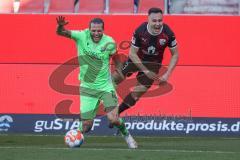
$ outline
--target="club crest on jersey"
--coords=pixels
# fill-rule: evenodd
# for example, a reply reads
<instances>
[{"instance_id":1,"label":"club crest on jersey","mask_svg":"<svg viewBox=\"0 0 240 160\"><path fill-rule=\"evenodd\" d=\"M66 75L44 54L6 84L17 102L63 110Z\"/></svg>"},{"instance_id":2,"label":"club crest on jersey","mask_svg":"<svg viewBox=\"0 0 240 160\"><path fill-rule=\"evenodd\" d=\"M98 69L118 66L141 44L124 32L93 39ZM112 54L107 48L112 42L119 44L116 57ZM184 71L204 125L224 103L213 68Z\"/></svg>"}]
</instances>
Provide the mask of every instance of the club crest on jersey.
<instances>
[{"instance_id":1,"label":"club crest on jersey","mask_svg":"<svg viewBox=\"0 0 240 160\"><path fill-rule=\"evenodd\" d=\"M161 46L164 46L166 43L166 39L159 39L159 42Z\"/></svg>"}]
</instances>

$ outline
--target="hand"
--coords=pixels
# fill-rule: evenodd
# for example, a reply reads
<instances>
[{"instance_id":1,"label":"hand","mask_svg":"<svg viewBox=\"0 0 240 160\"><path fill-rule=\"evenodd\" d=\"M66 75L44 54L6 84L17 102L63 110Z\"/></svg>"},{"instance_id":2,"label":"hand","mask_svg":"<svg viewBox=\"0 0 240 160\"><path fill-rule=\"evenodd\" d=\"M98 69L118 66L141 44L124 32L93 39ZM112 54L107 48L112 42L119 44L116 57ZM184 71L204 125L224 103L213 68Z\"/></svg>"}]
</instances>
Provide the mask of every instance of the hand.
<instances>
[{"instance_id":1,"label":"hand","mask_svg":"<svg viewBox=\"0 0 240 160\"><path fill-rule=\"evenodd\" d=\"M170 75L166 72L166 73L163 74L159 79L159 85L167 83L168 80Z\"/></svg>"},{"instance_id":2,"label":"hand","mask_svg":"<svg viewBox=\"0 0 240 160\"><path fill-rule=\"evenodd\" d=\"M61 16L58 16L56 19L58 25L60 26L64 26L68 24L70 22L65 21L65 17Z\"/></svg>"},{"instance_id":3,"label":"hand","mask_svg":"<svg viewBox=\"0 0 240 160\"><path fill-rule=\"evenodd\" d=\"M158 80L159 80L159 76L153 72L148 70L146 71L144 71L144 73L149 79Z\"/></svg>"}]
</instances>

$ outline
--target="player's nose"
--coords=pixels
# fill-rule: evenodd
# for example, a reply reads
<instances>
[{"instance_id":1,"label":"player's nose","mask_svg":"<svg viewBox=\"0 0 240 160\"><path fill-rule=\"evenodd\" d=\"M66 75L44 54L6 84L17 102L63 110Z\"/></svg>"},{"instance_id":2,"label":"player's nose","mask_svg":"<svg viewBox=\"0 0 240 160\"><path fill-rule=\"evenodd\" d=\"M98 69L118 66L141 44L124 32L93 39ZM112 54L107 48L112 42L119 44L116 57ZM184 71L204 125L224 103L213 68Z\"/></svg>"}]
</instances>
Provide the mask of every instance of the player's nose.
<instances>
[{"instance_id":1,"label":"player's nose","mask_svg":"<svg viewBox=\"0 0 240 160\"><path fill-rule=\"evenodd\" d=\"M160 26L161 23L160 22L156 22L156 25L159 26Z\"/></svg>"}]
</instances>

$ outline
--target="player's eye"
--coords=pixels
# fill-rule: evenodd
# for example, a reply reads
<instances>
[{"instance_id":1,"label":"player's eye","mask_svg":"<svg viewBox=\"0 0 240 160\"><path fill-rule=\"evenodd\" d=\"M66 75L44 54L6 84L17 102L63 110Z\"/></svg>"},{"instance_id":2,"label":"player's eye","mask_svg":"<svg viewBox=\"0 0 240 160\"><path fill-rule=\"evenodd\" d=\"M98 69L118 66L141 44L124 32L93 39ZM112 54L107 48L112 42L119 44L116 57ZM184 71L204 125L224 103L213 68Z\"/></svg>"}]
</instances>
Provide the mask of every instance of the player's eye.
<instances>
[{"instance_id":1,"label":"player's eye","mask_svg":"<svg viewBox=\"0 0 240 160\"><path fill-rule=\"evenodd\" d=\"M157 19L159 20L153 19L152 22L162 22L162 19Z\"/></svg>"},{"instance_id":2,"label":"player's eye","mask_svg":"<svg viewBox=\"0 0 240 160\"><path fill-rule=\"evenodd\" d=\"M102 32L102 30L91 30L91 32Z\"/></svg>"}]
</instances>

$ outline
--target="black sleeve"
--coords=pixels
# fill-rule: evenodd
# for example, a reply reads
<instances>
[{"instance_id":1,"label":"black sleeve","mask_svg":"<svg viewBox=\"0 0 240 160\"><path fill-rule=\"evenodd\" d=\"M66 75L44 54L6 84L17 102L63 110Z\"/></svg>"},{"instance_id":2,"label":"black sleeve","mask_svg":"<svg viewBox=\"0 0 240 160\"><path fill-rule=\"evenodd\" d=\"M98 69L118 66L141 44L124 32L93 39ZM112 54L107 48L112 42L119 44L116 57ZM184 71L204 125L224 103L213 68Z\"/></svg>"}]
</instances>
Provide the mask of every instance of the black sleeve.
<instances>
[{"instance_id":1,"label":"black sleeve","mask_svg":"<svg viewBox=\"0 0 240 160\"><path fill-rule=\"evenodd\" d=\"M173 47L177 46L177 40L176 40L174 32L168 27L167 32L169 38L168 45L169 48L175 48Z\"/></svg>"},{"instance_id":2,"label":"black sleeve","mask_svg":"<svg viewBox=\"0 0 240 160\"><path fill-rule=\"evenodd\" d=\"M138 30L135 30L135 31L132 37L131 44L135 47L139 48L141 45L141 43Z\"/></svg>"}]
</instances>

